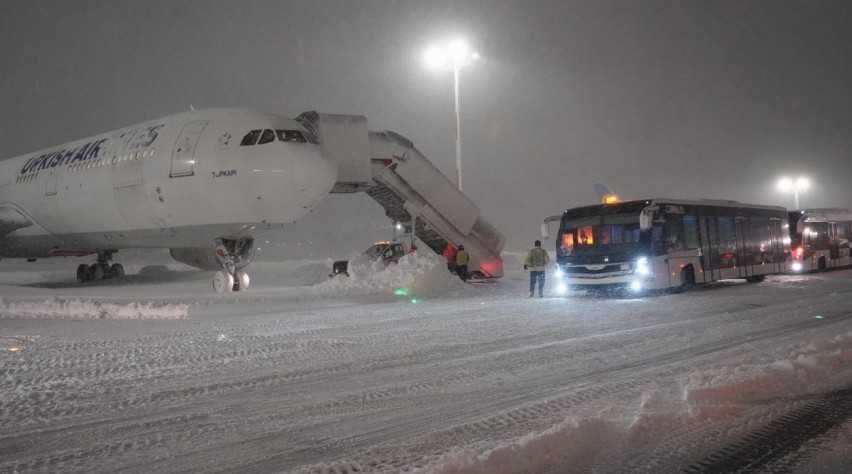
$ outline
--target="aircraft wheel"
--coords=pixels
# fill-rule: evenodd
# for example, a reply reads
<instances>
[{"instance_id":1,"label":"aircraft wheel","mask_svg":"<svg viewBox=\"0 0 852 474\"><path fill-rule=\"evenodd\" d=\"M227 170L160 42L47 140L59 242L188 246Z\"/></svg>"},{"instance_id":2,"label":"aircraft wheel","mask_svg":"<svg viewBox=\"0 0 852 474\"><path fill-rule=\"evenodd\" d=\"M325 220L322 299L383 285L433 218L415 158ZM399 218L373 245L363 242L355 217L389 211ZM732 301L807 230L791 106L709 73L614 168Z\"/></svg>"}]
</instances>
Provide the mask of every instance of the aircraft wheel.
<instances>
[{"instance_id":1,"label":"aircraft wheel","mask_svg":"<svg viewBox=\"0 0 852 474\"><path fill-rule=\"evenodd\" d=\"M77 281L81 283L84 282L89 281L88 276L89 266L85 264L80 264L77 268Z\"/></svg>"},{"instance_id":2,"label":"aircraft wheel","mask_svg":"<svg viewBox=\"0 0 852 474\"><path fill-rule=\"evenodd\" d=\"M110 268L110 272L109 273L111 277L113 277L120 278L125 276L125 272L123 267L124 266L118 263L114 263Z\"/></svg>"},{"instance_id":3,"label":"aircraft wheel","mask_svg":"<svg viewBox=\"0 0 852 474\"><path fill-rule=\"evenodd\" d=\"M224 293L233 291L234 282L234 278L227 272L223 271L219 271L214 275L213 282L214 289L216 293Z\"/></svg>"},{"instance_id":4,"label":"aircraft wheel","mask_svg":"<svg viewBox=\"0 0 852 474\"><path fill-rule=\"evenodd\" d=\"M102 280L106 277L106 273L104 270L104 266L97 264L92 264L89 269L90 275L90 280L97 281Z\"/></svg>"},{"instance_id":5,"label":"aircraft wheel","mask_svg":"<svg viewBox=\"0 0 852 474\"><path fill-rule=\"evenodd\" d=\"M244 271L241 270L236 272L236 279L238 283L238 290L241 291L248 289L250 281L249 275Z\"/></svg>"}]
</instances>

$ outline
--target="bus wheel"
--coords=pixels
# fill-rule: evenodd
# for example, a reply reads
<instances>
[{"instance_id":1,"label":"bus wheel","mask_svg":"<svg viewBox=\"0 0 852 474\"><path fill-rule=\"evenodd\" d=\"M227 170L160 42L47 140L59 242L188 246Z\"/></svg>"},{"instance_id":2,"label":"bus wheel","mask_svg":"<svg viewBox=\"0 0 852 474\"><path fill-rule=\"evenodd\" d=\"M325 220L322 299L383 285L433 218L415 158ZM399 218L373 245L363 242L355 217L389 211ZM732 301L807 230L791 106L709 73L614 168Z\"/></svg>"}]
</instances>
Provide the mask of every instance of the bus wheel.
<instances>
[{"instance_id":1,"label":"bus wheel","mask_svg":"<svg viewBox=\"0 0 852 474\"><path fill-rule=\"evenodd\" d=\"M765 275L751 275L753 276L748 276L746 277L746 281L750 283L757 283L761 282L765 280Z\"/></svg>"}]
</instances>

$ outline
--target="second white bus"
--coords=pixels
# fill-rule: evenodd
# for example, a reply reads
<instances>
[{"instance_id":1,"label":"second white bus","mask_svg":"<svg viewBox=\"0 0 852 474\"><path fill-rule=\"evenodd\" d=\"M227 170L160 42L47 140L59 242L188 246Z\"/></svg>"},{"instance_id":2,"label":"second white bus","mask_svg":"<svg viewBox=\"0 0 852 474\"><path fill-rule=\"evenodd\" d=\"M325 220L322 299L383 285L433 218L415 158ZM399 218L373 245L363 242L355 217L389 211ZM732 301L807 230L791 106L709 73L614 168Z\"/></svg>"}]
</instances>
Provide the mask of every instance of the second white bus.
<instances>
[{"instance_id":1,"label":"second white bus","mask_svg":"<svg viewBox=\"0 0 852 474\"><path fill-rule=\"evenodd\" d=\"M789 213L789 220L792 256L792 270L798 272L818 271L828 269L852 266L852 259L850 255L850 237L852 237L852 212L844 209L831 208L833 209L806 209Z\"/></svg>"}]
</instances>

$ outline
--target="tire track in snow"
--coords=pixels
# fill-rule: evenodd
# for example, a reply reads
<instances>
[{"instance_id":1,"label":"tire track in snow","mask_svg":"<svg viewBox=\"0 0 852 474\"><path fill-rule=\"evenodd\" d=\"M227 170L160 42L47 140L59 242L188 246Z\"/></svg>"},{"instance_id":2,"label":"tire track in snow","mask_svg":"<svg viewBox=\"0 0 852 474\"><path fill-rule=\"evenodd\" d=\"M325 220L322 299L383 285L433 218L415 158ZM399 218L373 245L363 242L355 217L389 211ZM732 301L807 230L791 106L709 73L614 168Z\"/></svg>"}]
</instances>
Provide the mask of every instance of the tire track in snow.
<instances>
[{"instance_id":1,"label":"tire track in snow","mask_svg":"<svg viewBox=\"0 0 852 474\"><path fill-rule=\"evenodd\" d=\"M529 381L529 385L544 387L509 398L488 397L454 405L439 413L428 415L409 414L406 420L389 420L386 426L357 435L341 439L332 439L316 445L282 453L275 456L241 466L246 469L263 471L275 468L293 468L311 459L340 457L346 454L405 437L416 436L445 428L448 421L452 420L456 430L461 429L466 431L466 439L486 438L496 424L512 424L511 417L503 412L523 409L530 404L536 405L536 410L524 413L551 419L555 413L561 413L579 404L626 390L634 389L646 383L647 377L640 381L633 379L650 371L662 372L660 376L671 376L677 365L691 362L732 349L746 342L753 342L757 339L770 339L776 336L825 324L824 321L809 319L738 335L727 340L713 342L677 350L615 366L588 371L575 377L571 387L563 386L550 386L545 382L550 379L545 375ZM829 321L833 324L844 323L852 318L852 313ZM605 384L608 379L623 379L630 378L618 384ZM342 460L331 465L342 468L351 460ZM499 412L497 417L482 418L483 414ZM368 464L376 460L359 459L357 464ZM578 394L578 386L586 389ZM555 398L557 402L545 400ZM406 460L407 464L417 460Z\"/></svg>"}]
</instances>

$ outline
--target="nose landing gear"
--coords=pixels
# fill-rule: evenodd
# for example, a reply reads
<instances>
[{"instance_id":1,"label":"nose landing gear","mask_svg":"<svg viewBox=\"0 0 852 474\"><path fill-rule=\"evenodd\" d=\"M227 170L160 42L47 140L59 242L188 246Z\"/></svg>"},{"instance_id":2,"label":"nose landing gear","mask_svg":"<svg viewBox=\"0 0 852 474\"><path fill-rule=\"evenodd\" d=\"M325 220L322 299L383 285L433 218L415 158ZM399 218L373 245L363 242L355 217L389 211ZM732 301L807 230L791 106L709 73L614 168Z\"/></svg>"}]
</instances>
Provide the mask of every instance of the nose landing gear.
<instances>
[{"instance_id":1,"label":"nose landing gear","mask_svg":"<svg viewBox=\"0 0 852 474\"><path fill-rule=\"evenodd\" d=\"M213 278L213 285L215 293L225 293L235 291L242 291L247 289L250 282L249 276L244 270L236 270L236 265L237 257L229 251L221 239L214 240L215 254L223 269L216 272Z\"/></svg>"}]
</instances>

